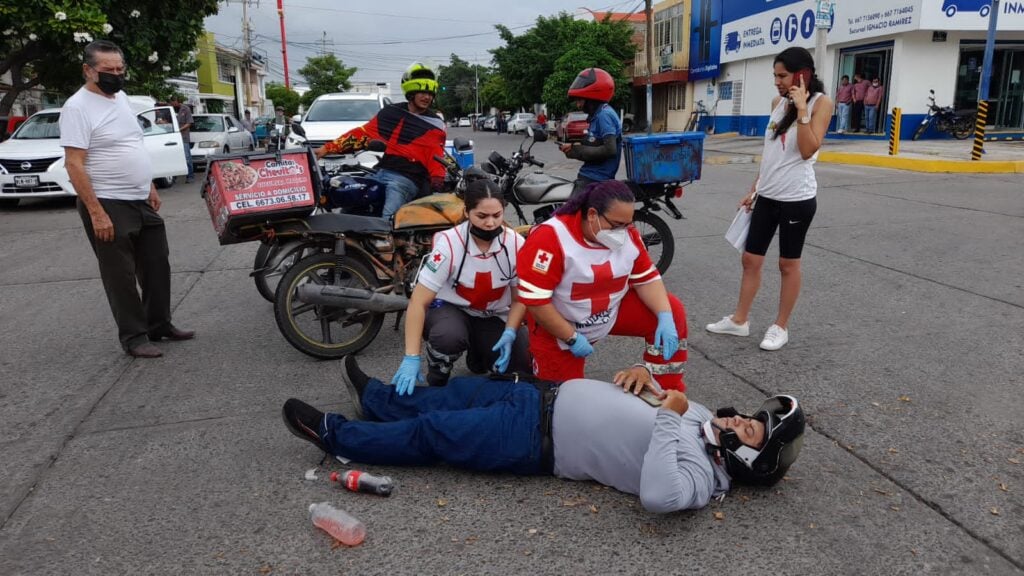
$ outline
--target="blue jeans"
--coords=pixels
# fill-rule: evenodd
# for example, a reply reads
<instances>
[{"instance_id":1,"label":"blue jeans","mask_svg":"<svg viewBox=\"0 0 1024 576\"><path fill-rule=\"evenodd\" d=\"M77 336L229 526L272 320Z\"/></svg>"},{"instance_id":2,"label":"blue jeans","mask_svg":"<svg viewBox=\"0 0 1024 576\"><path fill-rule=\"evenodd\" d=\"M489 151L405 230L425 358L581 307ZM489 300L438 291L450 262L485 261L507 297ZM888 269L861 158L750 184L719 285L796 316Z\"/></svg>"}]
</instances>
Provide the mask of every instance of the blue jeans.
<instances>
[{"instance_id":1,"label":"blue jeans","mask_svg":"<svg viewBox=\"0 0 1024 576\"><path fill-rule=\"evenodd\" d=\"M876 122L878 106L865 105L865 124L864 128L866 132L873 133L878 131Z\"/></svg>"},{"instance_id":2,"label":"blue jeans","mask_svg":"<svg viewBox=\"0 0 1024 576\"><path fill-rule=\"evenodd\" d=\"M191 142L183 142L184 147L184 151L187 167L187 175L186 179L190 181L194 179L194 167L191 152Z\"/></svg>"},{"instance_id":3,"label":"blue jeans","mask_svg":"<svg viewBox=\"0 0 1024 576\"><path fill-rule=\"evenodd\" d=\"M419 191L419 187L411 180L401 173L381 168L373 178L385 186L385 199L382 216L381 217L387 219L392 217L402 205L413 200Z\"/></svg>"},{"instance_id":4,"label":"blue jeans","mask_svg":"<svg viewBox=\"0 0 1024 576\"><path fill-rule=\"evenodd\" d=\"M494 380L483 377L455 377L444 387L417 387L413 395L397 396L394 388L372 378L362 394L362 408L367 421L350 421L338 414L326 414L320 434L331 453L362 463L380 465L421 466L443 462L453 466L475 470L529 475L541 473L540 392L531 384Z\"/></svg>"},{"instance_id":5,"label":"blue jeans","mask_svg":"<svg viewBox=\"0 0 1024 576\"><path fill-rule=\"evenodd\" d=\"M851 106L851 103L838 103L837 131L842 132L849 130Z\"/></svg>"}]
</instances>

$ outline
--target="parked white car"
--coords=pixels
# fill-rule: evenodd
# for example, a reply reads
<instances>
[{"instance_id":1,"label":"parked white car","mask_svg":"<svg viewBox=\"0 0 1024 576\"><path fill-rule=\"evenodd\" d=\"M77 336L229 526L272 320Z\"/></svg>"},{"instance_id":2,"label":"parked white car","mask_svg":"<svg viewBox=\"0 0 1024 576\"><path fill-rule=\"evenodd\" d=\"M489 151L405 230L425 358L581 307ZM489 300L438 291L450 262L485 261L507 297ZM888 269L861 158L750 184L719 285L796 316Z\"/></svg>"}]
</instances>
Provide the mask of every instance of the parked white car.
<instances>
[{"instance_id":1,"label":"parked white car","mask_svg":"<svg viewBox=\"0 0 1024 576\"><path fill-rule=\"evenodd\" d=\"M472 126L470 118L466 117L461 117L458 121L457 127L470 127Z\"/></svg>"},{"instance_id":2,"label":"parked white car","mask_svg":"<svg viewBox=\"0 0 1024 576\"><path fill-rule=\"evenodd\" d=\"M331 93L316 97L303 118L295 117L292 122L299 120L305 133L305 138L293 133L288 135L286 148L305 147L307 139L312 147L317 148L354 128L361 126L370 120L385 106L391 104L391 100L381 94L373 93ZM341 161L324 159L320 163L326 166L331 163Z\"/></svg>"},{"instance_id":3,"label":"parked white car","mask_svg":"<svg viewBox=\"0 0 1024 576\"><path fill-rule=\"evenodd\" d=\"M507 131L514 134L525 130L527 126L532 126L536 125L536 116L532 113L525 113L521 112L515 114L509 119Z\"/></svg>"},{"instance_id":4,"label":"parked white car","mask_svg":"<svg viewBox=\"0 0 1024 576\"><path fill-rule=\"evenodd\" d=\"M65 166L64 150L60 145L59 118L60 108L37 112L22 124L9 139L0 144L0 206L15 206L24 198L76 196ZM171 186L174 177L187 174L184 152L175 114L171 107L156 107L137 112L137 118L143 130L145 146L152 160L154 181L158 187Z\"/></svg>"},{"instance_id":5,"label":"parked white car","mask_svg":"<svg viewBox=\"0 0 1024 576\"><path fill-rule=\"evenodd\" d=\"M209 157L213 155L255 150L251 133L241 126L241 122L232 116L225 114L194 114L190 137L191 143L191 151L194 168L204 168L208 165Z\"/></svg>"}]
</instances>

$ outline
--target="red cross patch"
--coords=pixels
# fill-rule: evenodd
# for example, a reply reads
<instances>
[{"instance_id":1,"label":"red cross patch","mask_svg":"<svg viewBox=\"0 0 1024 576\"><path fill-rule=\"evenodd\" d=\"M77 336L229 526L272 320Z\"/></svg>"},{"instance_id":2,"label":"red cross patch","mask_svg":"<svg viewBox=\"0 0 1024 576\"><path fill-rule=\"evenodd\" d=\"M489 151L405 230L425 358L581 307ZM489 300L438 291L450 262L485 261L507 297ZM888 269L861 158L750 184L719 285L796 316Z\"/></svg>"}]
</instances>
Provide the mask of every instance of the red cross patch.
<instances>
[{"instance_id":1,"label":"red cross patch","mask_svg":"<svg viewBox=\"0 0 1024 576\"><path fill-rule=\"evenodd\" d=\"M425 261L425 265L433 272L437 272L440 267L447 258L445 254L436 249L430 254L429 254Z\"/></svg>"},{"instance_id":2,"label":"red cross patch","mask_svg":"<svg viewBox=\"0 0 1024 576\"><path fill-rule=\"evenodd\" d=\"M551 261L553 256L552 253L539 249L532 264L532 268L536 271L542 273L547 273L550 267Z\"/></svg>"}]
</instances>

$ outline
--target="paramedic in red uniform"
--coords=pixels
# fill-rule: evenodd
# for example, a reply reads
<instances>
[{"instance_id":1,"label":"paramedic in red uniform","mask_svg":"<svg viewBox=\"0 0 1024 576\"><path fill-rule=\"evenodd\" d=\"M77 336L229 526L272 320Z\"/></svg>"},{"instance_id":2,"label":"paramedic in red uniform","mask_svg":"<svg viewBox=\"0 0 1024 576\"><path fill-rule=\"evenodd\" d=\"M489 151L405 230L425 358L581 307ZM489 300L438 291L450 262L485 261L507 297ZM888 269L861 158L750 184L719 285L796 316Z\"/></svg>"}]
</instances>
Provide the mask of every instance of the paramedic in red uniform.
<instances>
[{"instance_id":1,"label":"paramedic in red uniform","mask_svg":"<svg viewBox=\"0 0 1024 576\"><path fill-rule=\"evenodd\" d=\"M513 371L529 374L531 370L526 331L522 326L526 307L516 300L517 271L516 256L525 241L521 235L503 225L505 201L499 186L491 180L477 180L469 185L464 198L467 221L455 227L436 234L433 240L433 251L424 259L406 312L405 333L405 358L392 380L399 395L412 394L417 381L423 380L420 370L422 341L426 339L427 381L432 386L446 385L454 364L465 351L469 369L475 373L505 372L511 363Z\"/></svg>"},{"instance_id":2,"label":"paramedic in red uniform","mask_svg":"<svg viewBox=\"0 0 1024 576\"><path fill-rule=\"evenodd\" d=\"M434 157L443 153L446 135L444 122L438 114L429 110L436 96L438 84L434 71L422 63L413 63L402 76L402 89L408 102L387 105L368 123L347 132L331 142L326 143L315 152L318 159L330 154L346 154L366 148L371 140L382 140L388 146L377 166L377 173L372 177L386 186L386 195L382 217L391 218L400 207L418 196L441 190L444 183L445 169Z\"/></svg>"},{"instance_id":3,"label":"paramedic in red uniform","mask_svg":"<svg viewBox=\"0 0 1024 576\"><path fill-rule=\"evenodd\" d=\"M664 389L685 390L683 374L687 354L685 339L687 334L685 310L678 298L669 294L636 229L632 226L635 198L623 182L609 180L588 185L584 192L568 201L549 219L532 229L518 257L519 298L527 306L530 344L536 377L557 382L584 377L585 358L593 352L593 344L609 334L644 337L647 345L641 362L617 374L614 381L638 393L652 377Z\"/></svg>"}]
</instances>

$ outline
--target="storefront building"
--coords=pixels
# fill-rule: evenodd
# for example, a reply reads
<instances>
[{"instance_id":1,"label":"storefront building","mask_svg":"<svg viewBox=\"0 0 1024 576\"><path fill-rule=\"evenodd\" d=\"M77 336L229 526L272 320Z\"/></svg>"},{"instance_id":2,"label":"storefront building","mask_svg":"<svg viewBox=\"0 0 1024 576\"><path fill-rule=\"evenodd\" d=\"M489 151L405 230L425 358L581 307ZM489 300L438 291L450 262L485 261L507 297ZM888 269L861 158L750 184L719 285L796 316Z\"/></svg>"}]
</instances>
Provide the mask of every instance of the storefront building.
<instances>
[{"instance_id":1,"label":"storefront building","mask_svg":"<svg viewBox=\"0 0 1024 576\"><path fill-rule=\"evenodd\" d=\"M902 108L902 132L906 138L927 114L929 90L934 90L937 104L966 110L976 107L991 0L839 0L835 6L824 60L815 55L817 74L833 99L841 77L860 73L869 80L877 77L883 89L875 133L881 138L890 131L893 106ZM772 75L774 56L790 46L814 48L816 0L693 0L691 27L693 32L689 76L694 85L694 99L703 99L713 113L716 132L736 132L746 135L763 135L776 91ZM1024 135L1024 0L1001 1L990 89L989 132L996 138ZM926 137L942 136L929 132Z\"/></svg>"}]
</instances>

